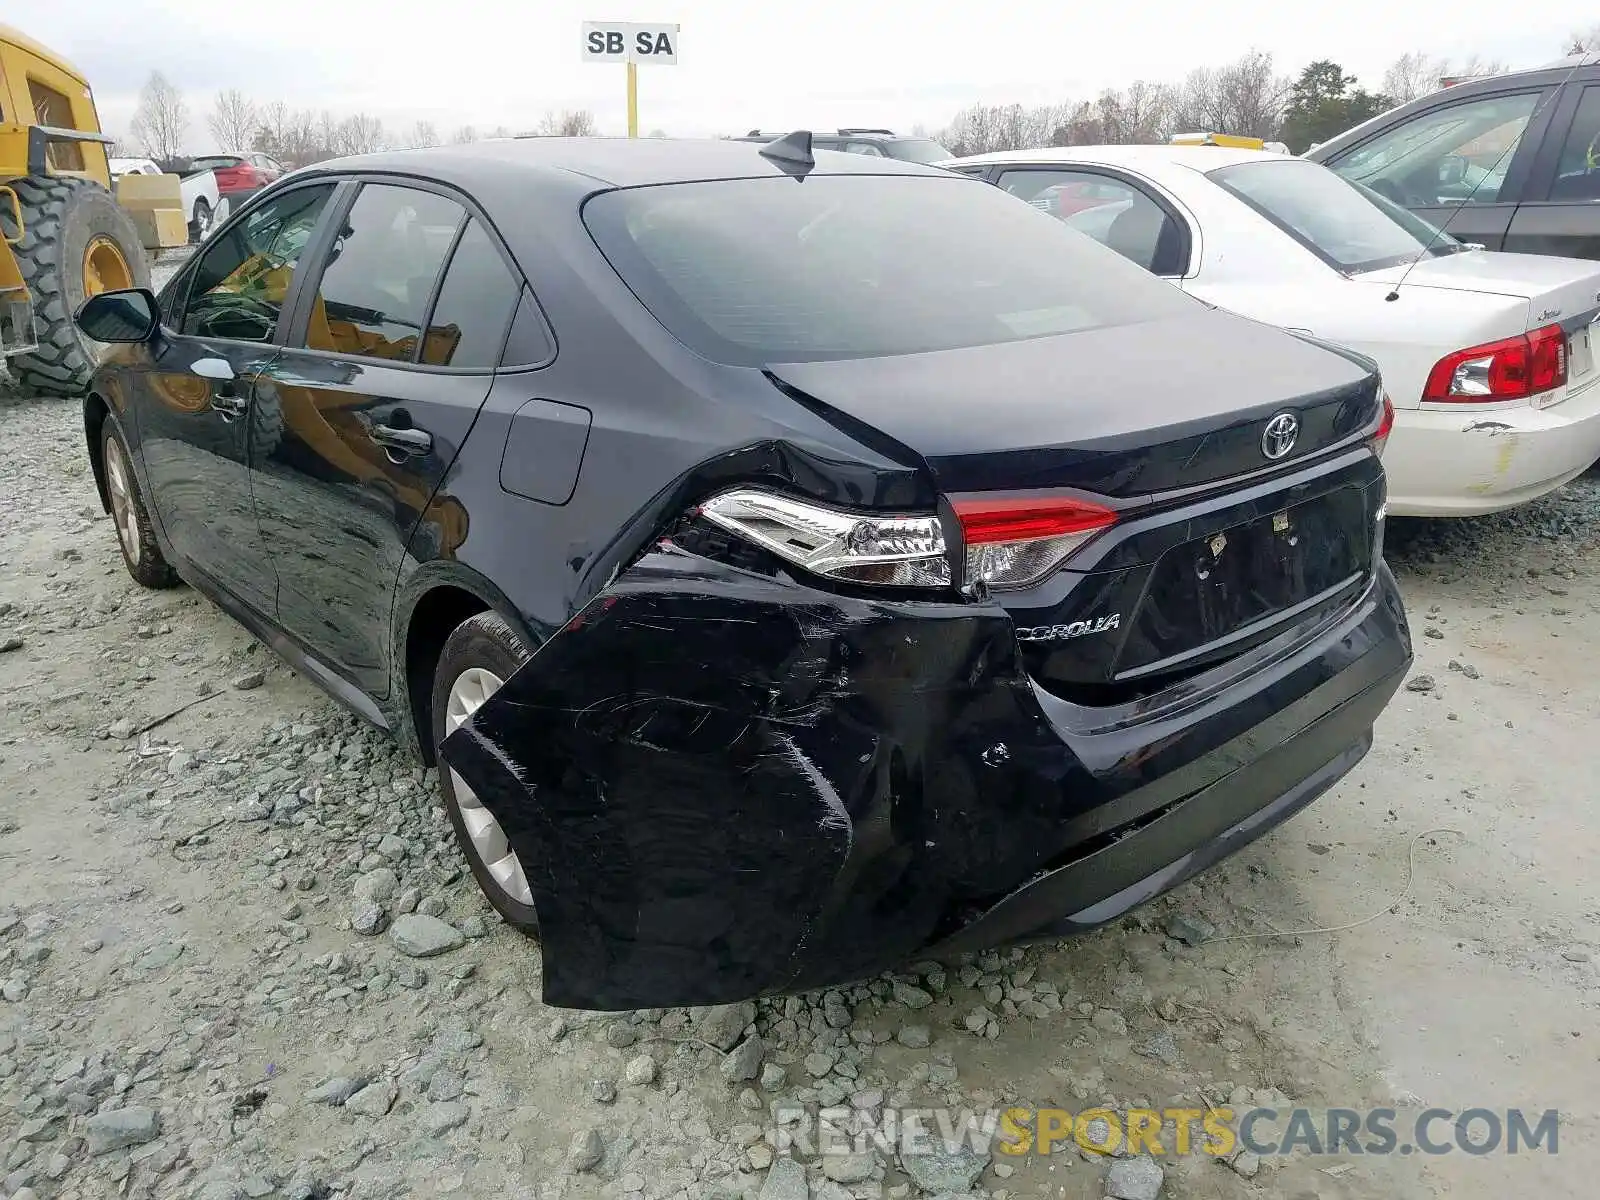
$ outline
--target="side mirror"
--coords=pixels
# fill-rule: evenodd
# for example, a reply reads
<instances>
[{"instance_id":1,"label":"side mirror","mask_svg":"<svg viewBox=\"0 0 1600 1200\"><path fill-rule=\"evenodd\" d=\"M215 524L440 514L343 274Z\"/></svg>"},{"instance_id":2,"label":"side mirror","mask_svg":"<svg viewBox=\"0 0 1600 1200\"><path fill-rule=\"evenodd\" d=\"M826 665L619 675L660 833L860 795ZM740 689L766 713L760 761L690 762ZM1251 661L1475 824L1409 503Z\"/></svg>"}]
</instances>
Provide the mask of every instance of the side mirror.
<instances>
[{"instance_id":1,"label":"side mirror","mask_svg":"<svg viewBox=\"0 0 1600 1200\"><path fill-rule=\"evenodd\" d=\"M154 293L148 289L140 288L102 292L88 299L77 312L75 320L79 328L91 339L104 343L142 343L150 340L160 328L160 309Z\"/></svg>"},{"instance_id":2,"label":"side mirror","mask_svg":"<svg viewBox=\"0 0 1600 1200\"><path fill-rule=\"evenodd\" d=\"M1438 178L1441 186L1453 186L1464 181L1466 174L1467 160L1459 156L1448 156L1440 161L1438 171Z\"/></svg>"}]
</instances>

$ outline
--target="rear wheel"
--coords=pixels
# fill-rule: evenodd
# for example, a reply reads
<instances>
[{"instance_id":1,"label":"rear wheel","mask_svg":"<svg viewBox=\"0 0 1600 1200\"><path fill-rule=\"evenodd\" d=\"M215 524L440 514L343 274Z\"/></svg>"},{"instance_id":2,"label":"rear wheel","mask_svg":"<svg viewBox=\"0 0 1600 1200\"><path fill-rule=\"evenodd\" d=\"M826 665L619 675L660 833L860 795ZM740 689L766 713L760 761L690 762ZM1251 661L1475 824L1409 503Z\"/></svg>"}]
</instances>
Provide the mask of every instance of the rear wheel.
<instances>
[{"instance_id":1,"label":"rear wheel","mask_svg":"<svg viewBox=\"0 0 1600 1200\"><path fill-rule=\"evenodd\" d=\"M134 222L105 188L89 180L65 178L32 178L13 181L23 219L22 239L12 248L33 303L37 349L11 358L8 366L25 392L72 397L86 393L99 353L99 345L79 332L72 318L85 299L104 291L150 286L148 263ZM0 225L9 239L17 236L10 204L0 203Z\"/></svg>"},{"instance_id":2,"label":"rear wheel","mask_svg":"<svg viewBox=\"0 0 1600 1200\"><path fill-rule=\"evenodd\" d=\"M436 748L485 702L530 656L510 626L494 612L484 612L465 620L446 640L436 668L432 699L433 736ZM538 928L532 893L522 864L498 822L470 787L440 759L439 773L447 814L474 876L489 902L510 924L530 935Z\"/></svg>"},{"instance_id":3,"label":"rear wheel","mask_svg":"<svg viewBox=\"0 0 1600 1200\"><path fill-rule=\"evenodd\" d=\"M137 583L152 589L170 588L181 582L176 573L166 561L156 540L151 522L133 473L127 448L116 426L108 419L103 427L101 447L102 461L111 513L127 570Z\"/></svg>"}]
</instances>

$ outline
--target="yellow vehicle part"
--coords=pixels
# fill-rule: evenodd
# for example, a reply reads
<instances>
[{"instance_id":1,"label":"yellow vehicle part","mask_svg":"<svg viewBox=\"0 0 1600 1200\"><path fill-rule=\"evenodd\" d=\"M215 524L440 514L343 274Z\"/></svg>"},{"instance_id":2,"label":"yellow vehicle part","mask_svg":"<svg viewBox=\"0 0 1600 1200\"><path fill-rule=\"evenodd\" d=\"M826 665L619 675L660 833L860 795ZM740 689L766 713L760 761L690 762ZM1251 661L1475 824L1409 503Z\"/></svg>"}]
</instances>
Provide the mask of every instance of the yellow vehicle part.
<instances>
[{"instance_id":1,"label":"yellow vehicle part","mask_svg":"<svg viewBox=\"0 0 1600 1200\"><path fill-rule=\"evenodd\" d=\"M82 73L64 59L12 27L0 24L0 180L48 174L90 178L110 189L111 181L107 151L110 139L103 137L90 87Z\"/></svg>"},{"instance_id":2,"label":"yellow vehicle part","mask_svg":"<svg viewBox=\"0 0 1600 1200\"><path fill-rule=\"evenodd\" d=\"M1208 132L1175 135L1171 140L1172 145L1197 145L1224 147L1238 149L1261 150L1265 148L1265 139Z\"/></svg>"}]
</instances>

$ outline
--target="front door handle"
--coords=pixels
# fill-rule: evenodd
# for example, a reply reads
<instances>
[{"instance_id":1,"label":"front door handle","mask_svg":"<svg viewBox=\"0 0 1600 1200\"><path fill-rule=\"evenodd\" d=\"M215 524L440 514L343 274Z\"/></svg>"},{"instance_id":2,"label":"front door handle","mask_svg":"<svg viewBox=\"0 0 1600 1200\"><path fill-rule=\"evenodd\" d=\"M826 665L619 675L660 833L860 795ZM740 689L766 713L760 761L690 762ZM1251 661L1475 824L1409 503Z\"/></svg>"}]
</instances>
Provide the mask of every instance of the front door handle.
<instances>
[{"instance_id":1,"label":"front door handle","mask_svg":"<svg viewBox=\"0 0 1600 1200\"><path fill-rule=\"evenodd\" d=\"M391 453L409 457L426 455L431 451L433 442L431 434L424 430L413 427L398 427L385 424L374 424L370 430L370 438Z\"/></svg>"}]
</instances>

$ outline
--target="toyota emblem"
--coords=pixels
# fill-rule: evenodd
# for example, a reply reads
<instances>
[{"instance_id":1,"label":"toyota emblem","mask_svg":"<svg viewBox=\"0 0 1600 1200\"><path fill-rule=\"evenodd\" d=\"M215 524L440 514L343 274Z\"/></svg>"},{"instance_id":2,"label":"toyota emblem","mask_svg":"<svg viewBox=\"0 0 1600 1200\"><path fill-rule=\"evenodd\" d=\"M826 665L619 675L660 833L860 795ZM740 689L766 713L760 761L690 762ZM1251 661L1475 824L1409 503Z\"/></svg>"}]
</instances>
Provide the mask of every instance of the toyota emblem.
<instances>
[{"instance_id":1,"label":"toyota emblem","mask_svg":"<svg viewBox=\"0 0 1600 1200\"><path fill-rule=\"evenodd\" d=\"M1269 460L1278 460L1288 455L1295 445L1300 425L1298 418L1292 412L1282 412L1272 417L1267 423L1263 431L1261 442L1262 453Z\"/></svg>"}]
</instances>

